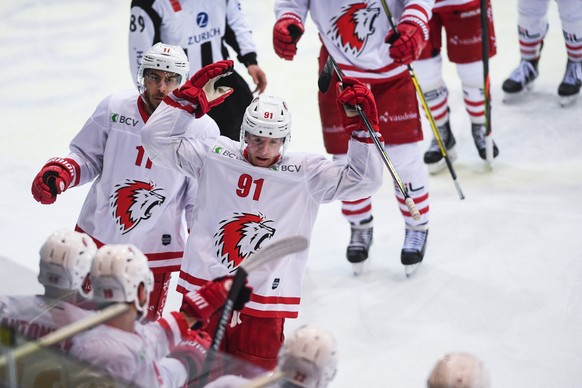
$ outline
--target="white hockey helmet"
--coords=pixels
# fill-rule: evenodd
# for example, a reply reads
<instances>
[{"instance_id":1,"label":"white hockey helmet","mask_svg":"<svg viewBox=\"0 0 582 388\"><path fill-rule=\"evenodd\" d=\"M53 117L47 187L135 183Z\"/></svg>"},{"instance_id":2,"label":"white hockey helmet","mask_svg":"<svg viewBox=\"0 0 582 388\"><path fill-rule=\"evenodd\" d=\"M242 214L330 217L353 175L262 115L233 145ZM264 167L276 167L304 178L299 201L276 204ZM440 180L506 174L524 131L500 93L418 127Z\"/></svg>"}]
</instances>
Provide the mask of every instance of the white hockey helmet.
<instances>
[{"instance_id":1,"label":"white hockey helmet","mask_svg":"<svg viewBox=\"0 0 582 388\"><path fill-rule=\"evenodd\" d=\"M179 46L156 43L142 57L140 66L138 70L137 79L140 92L144 91L144 73L145 69L153 69L178 74L180 77L179 82L179 86L183 85L188 78L189 70L189 61L183 49Z\"/></svg>"},{"instance_id":2,"label":"white hockey helmet","mask_svg":"<svg viewBox=\"0 0 582 388\"><path fill-rule=\"evenodd\" d=\"M55 232L50 236L42 246L40 250L40 259L38 281L46 287L52 287L64 290L81 290L84 281L90 270L92 261L97 251L97 247L91 238L86 234L64 229Z\"/></svg>"},{"instance_id":3,"label":"white hockey helmet","mask_svg":"<svg viewBox=\"0 0 582 388\"><path fill-rule=\"evenodd\" d=\"M427 384L427 388L490 388L490 380L489 375L482 361L473 355L465 352L455 352L446 354L439 359L435 365L428 379Z\"/></svg>"},{"instance_id":4,"label":"white hockey helmet","mask_svg":"<svg viewBox=\"0 0 582 388\"><path fill-rule=\"evenodd\" d=\"M284 100L278 97L261 94L253 99L245 111L241 127L240 137L240 141L243 148L245 147L245 136L247 132L253 135L272 138L283 138L283 145L280 153L282 156L291 138L291 115Z\"/></svg>"},{"instance_id":5,"label":"white hockey helmet","mask_svg":"<svg viewBox=\"0 0 582 388\"><path fill-rule=\"evenodd\" d=\"M292 386L310 388L320 388L327 387L335 376L337 369L337 347L336 342L332 335L327 332L309 325L304 325L295 330L291 337L286 340L279 353L278 360L278 369L286 373L286 376L283 380L285 386Z\"/></svg>"},{"instance_id":6,"label":"white hockey helmet","mask_svg":"<svg viewBox=\"0 0 582 388\"><path fill-rule=\"evenodd\" d=\"M153 274L149 268L147 258L138 248L131 244L112 244L102 246L98 251L93 261L90 274L93 291L93 300L98 303L123 302L134 303L138 311L143 314L147 309L149 301L149 295L153 288ZM145 304L140 304L138 292L140 284L144 285L147 296Z\"/></svg>"}]
</instances>

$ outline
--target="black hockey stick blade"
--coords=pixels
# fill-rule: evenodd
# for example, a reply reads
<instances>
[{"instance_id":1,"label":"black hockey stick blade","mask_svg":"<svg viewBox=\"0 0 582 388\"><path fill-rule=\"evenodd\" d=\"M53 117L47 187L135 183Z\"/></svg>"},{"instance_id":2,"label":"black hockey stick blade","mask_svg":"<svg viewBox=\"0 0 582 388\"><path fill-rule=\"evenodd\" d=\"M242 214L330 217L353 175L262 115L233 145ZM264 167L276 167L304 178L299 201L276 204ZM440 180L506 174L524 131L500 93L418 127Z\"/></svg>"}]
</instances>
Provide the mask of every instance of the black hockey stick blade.
<instances>
[{"instance_id":1,"label":"black hockey stick blade","mask_svg":"<svg viewBox=\"0 0 582 388\"><path fill-rule=\"evenodd\" d=\"M321 93L326 93L330 86L334 71L332 60L332 56L328 56L325 64L319 76L318 81L318 87Z\"/></svg>"}]
</instances>

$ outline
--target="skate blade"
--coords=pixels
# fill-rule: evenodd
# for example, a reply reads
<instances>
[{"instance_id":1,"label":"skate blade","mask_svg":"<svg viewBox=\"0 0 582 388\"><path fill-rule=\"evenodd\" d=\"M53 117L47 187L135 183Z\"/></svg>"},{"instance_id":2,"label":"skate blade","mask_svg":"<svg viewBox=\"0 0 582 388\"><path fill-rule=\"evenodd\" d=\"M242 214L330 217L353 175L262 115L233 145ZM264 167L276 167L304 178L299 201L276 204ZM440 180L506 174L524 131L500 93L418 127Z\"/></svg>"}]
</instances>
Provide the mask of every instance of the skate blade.
<instances>
[{"instance_id":1,"label":"skate blade","mask_svg":"<svg viewBox=\"0 0 582 388\"><path fill-rule=\"evenodd\" d=\"M428 172L432 175L436 175L442 171L446 168L446 162L444 158L441 159L441 160L435 163L426 164ZM451 148L451 149L447 150L447 156L451 163L455 162L455 161L457 157L456 149L456 145Z\"/></svg>"},{"instance_id":2,"label":"skate blade","mask_svg":"<svg viewBox=\"0 0 582 388\"><path fill-rule=\"evenodd\" d=\"M421 262L418 263L410 265L404 265L404 267L405 273L407 278L413 275L417 270L421 263Z\"/></svg>"},{"instance_id":3,"label":"skate blade","mask_svg":"<svg viewBox=\"0 0 582 388\"><path fill-rule=\"evenodd\" d=\"M527 94L533 90L533 80L531 83L525 86L523 90L519 91L520 92L512 93L504 92L503 99L502 97L502 102L510 104L516 102L520 100Z\"/></svg>"},{"instance_id":4,"label":"skate blade","mask_svg":"<svg viewBox=\"0 0 582 388\"><path fill-rule=\"evenodd\" d=\"M352 263L352 267L354 276L358 276L364 272L365 264L368 260L369 259L367 259L363 261L358 263Z\"/></svg>"},{"instance_id":5,"label":"skate blade","mask_svg":"<svg viewBox=\"0 0 582 388\"><path fill-rule=\"evenodd\" d=\"M574 104L574 103L577 99L577 95L572 95L574 96L560 96L560 106L563 108L567 107Z\"/></svg>"}]
</instances>

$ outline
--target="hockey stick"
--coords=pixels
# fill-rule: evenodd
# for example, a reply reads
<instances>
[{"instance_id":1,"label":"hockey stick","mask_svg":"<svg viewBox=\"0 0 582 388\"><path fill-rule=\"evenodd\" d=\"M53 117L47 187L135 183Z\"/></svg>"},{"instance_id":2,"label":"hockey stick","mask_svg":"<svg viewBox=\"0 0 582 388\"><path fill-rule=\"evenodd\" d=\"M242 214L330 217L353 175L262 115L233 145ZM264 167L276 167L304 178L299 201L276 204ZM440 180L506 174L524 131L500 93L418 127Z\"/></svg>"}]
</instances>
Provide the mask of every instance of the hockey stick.
<instances>
[{"instance_id":1,"label":"hockey stick","mask_svg":"<svg viewBox=\"0 0 582 388\"><path fill-rule=\"evenodd\" d=\"M246 260L238 267L219 319L215 334L214 334L210 348L205 360L203 371L209 371L214 358L214 354L218 352L224 336L228 322L231 317L234 308L234 304L238 297L238 295L244 286L249 273L256 268L271 260L279 258L289 254L299 252L308 248L308 239L302 236L293 236L275 242L272 244L261 249L253 256Z\"/></svg>"},{"instance_id":2,"label":"hockey stick","mask_svg":"<svg viewBox=\"0 0 582 388\"><path fill-rule=\"evenodd\" d=\"M407 206L414 220L420 220L420 214L413 200L409 195L407 190L397 172L385 150L384 146L380 142L365 113L359 104L355 104L354 108L360 116L366 127L374 143L381 155L384 163L388 169L394 181L397 185L401 193L404 197L406 206ZM329 88L334 71L340 82L343 82L343 73L334 59L330 53L318 79L318 86L321 92L325 93Z\"/></svg>"},{"instance_id":3,"label":"hockey stick","mask_svg":"<svg viewBox=\"0 0 582 388\"><path fill-rule=\"evenodd\" d=\"M485 111L486 137L485 135L486 145L486 160L490 167L494 157L491 121L490 94L489 62L489 32L488 25L487 0L480 0L480 7L482 31L482 59L483 65L484 87Z\"/></svg>"},{"instance_id":4,"label":"hockey stick","mask_svg":"<svg viewBox=\"0 0 582 388\"><path fill-rule=\"evenodd\" d=\"M56 344L83 331L91 328L109 320L128 311L130 305L123 303L118 303L107 307L94 314L63 327L42 337L36 341L28 342L18 347L4 355L0 356L0 368L5 367L8 362L8 357L13 362L40 350Z\"/></svg>"},{"instance_id":5,"label":"hockey stick","mask_svg":"<svg viewBox=\"0 0 582 388\"><path fill-rule=\"evenodd\" d=\"M440 150L452 178L458 194L461 200L466 199L462 191L455 171L447 153L441 137L436 125L435 121L429 108L421 88L411 64L406 64L407 68L417 93L427 117L436 140L437 140ZM400 35L393 20L393 17L385 0L381 0L383 8L391 28L394 32L396 38Z\"/></svg>"},{"instance_id":6,"label":"hockey stick","mask_svg":"<svg viewBox=\"0 0 582 388\"><path fill-rule=\"evenodd\" d=\"M243 388L260 388L268 386L273 383L279 380L286 375L284 372L279 370L275 370L277 371L268 372L264 374L254 378L246 384L241 387Z\"/></svg>"}]
</instances>

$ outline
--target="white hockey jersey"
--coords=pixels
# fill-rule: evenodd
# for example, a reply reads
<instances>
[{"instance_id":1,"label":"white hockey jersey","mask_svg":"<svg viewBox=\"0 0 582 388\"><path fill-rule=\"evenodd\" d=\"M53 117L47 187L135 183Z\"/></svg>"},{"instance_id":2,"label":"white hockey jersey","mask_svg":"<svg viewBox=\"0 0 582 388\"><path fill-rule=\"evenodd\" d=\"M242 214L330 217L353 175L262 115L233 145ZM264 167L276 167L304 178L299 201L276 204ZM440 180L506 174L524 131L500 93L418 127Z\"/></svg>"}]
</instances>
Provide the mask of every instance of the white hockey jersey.
<instances>
[{"instance_id":1,"label":"white hockey jersey","mask_svg":"<svg viewBox=\"0 0 582 388\"><path fill-rule=\"evenodd\" d=\"M350 140L347 165L333 162L320 155L299 153L288 153L276 164L268 168L251 166L241 154L240 144L224 137L202 140L184 139L184 129L197 120L183 110L171 106L163 102L154 113L142 132L142 142L153 161L175 169L198 180L199 184L193 219L193 228L196 232L190 234L177 289L182 292L199 288L208 280L231 273L245 260L270 243L286 237L300 235L310 238L320 204L338 200L353 200L371 195L382 185L383 166L380 155L373 144ZM252 297L243 311L253 316L295 318L298 313L302 281L309 252L303 251L269 262L249 274L249 283L254 289ZM165 100L173 104L177 98L171 93Z\"/></svg>"},{"instance_id":2,"label":"white hockey jersey","mask_svg":"<svg viewBox=\"0 0 582 388\"><path fill-rule=\"evenodd\" d=\"M256 64L256 46L252 37L251 29L242 12L238 0L209 1L205 0L156 0L152 1L132 0L129 40L129 52L131 72L135 82L137 83L137 73L142 56L154 44L158 42L180 46L185 49L190 63L190 76L204 66L227 58L227 52L223 44L226 35L228 35L227 43L237 52L240 61L246 64L244 58L250 55Z\"/></svg>"},{"instance_id":3,"label":"white hockey jersey","mask_svg":"<svg viewBox=\"0 0 582 388\"><path fill-rule=\"evenodd\" d=\"M188 380L188 373L182 362L166 356L187 332L187 326L180 324L175 315L171 314L163 319L143 325L137 323L135 327L136 331L132 333L104 324L77 335L70 354L105 371L113 377L140 387L152 388L157 387L182 387Z\"/></svg>"},{"instance_id":4,"label":"white hockey jersey","mask_svg":"<svg viewBox=\"0 0 582 388\"><path fill-rule=\"evenodd\" d=\"M288 0L275 0L275 14L278 19L285 13L291 13L298 16L305 22L308 11L317 27L322 41L326 49L334 58L346 76L355 77L364 82L372 83L383 81L400 75L407 71L407 66L395 64L389 55L389 45L383 41L391 28L380 1L335 0L331 1ZM427 24L432 15L431 10L434 4L434 0L387 0L387 4L396 22L405 16L417 18Z\"/></svg>"},{"instance_id":5,"label":"white hockey jersey","mask_svg":"<svg viewBox=\"0 0 582 388\"><path fill-rule=\"evenodd\" d=\"M93 237L98 244L134 244L148 257L150 268L155 272L166 272L179 270L187 232L184 211L189 213L195 198L196 182L175 171L153 163L147 158L140 137L142 127L149 117L144 108L144 102L136 91L125 91L111 95L103 100L70 144L71 153L67 156L78 164L74 185L80 185L95 179L88 193L77 222L77 228ZM196 125L196 129L188 132L188 136L197 137L218 136L219 132L215 122L207 116Z\"/></svg>"},{"instance_id":6,"label":"white hockey jersey","mask_svg":"<svg viewBox=\"0 0 582 388\"><path fill-rule=\"evenodd\" d=\"M0 325L13 328L16 334L25 338L32 340L36 340L52 332L90 315L94 314L94 312L82 309L72 304L38 295L36 296L0 296ZM67 351L71 348L72 343L72 339L68 338L59 345L62 350Z\"/></svg>"}]
</instances>

